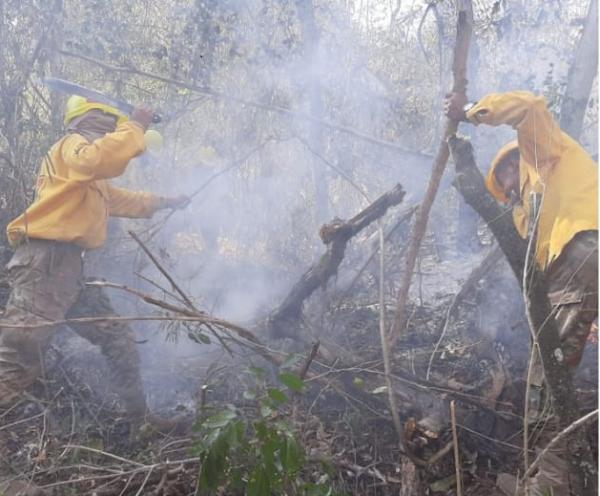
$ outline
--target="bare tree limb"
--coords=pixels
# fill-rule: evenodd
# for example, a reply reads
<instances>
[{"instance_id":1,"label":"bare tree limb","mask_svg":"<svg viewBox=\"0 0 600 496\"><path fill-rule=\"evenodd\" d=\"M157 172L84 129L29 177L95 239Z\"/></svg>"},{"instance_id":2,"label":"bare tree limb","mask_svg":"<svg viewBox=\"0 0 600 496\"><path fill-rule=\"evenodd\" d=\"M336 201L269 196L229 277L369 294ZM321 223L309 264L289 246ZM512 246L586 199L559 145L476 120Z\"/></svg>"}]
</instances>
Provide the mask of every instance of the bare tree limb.
<instances>
[{"instance_id":1,"label":"bare tree limb","mask_svg":"<svg viewBox=\"0 0 600 496\"><path fill-rule=\"evenodd\" d=\"M327 250L320 260L307 271L293 287L281 304L272 312L267 325L270 333L275 336L281 336L296 337L290 330L291 325L299 319L304 301L320 286L324 286L327 282L336 272L343 259L347 243L354 236L370 224L384 215L390 207L399 204L402 200L405 194L402 186L398 184L395 188L383 195L354 217L345 222L338 219L321 227L320 234L323 243L327 245Z\"/></svg>"},{"instance_id":2,"label":"bare tree limb","mask_svg":"<svg viewBox=\"0 0 600 496\"><path fill-rule=\"evenodd\" d=\"M542 461L544 456L567 436L577 429L581 427L598 416L598 408L573 422L567 427L557 434L539 454L529 467L527 471L523 474L522 479L525 480L532 475Z\"/></svg>"},{"instance_id":3,"label":"bare tree limb","mask_svg":"<svg viewBox=\"0 0 600 496\"><path fill-rule=\"evenodd\" d=\"M410 157L421 159L430 159L431 157L427 154L407 149L395 143L377 138L349 127L340 125L324 120L315 118L307 114L296 112L286 108L269 104L265 104L248 100L214 90L208 87L200 86L177 80L131 67L116 66L85 55L64 50L59 50L59 53L65 56L77 58L94 64L104 69L116 72L133 74L149 78L219 99L231 101L250 107L258 108L267 111L274 112L294 118L301 119L319 124L331 130L341 132L370 143L398 151Z\"/></svg>"},{"instance_id":4,"label":"bare tree limb","mask_svg":"<svg viewBox=\"0 0 600 496\"><path fill-rule=\"evenodd\" d=\"M447 139L456 133L458 126L458 122L447 119L445 128L444 137L438 149L427 190L417 215L413 228L411 240L406 257L405 267L398 294L396 311L390 337L390 343L393 347L397 341L405 324L405 314L409 291L419 249L426 230L430 211L434 202L449 155ZM472 6L470 0L462 0L460 4L457 25L457 33L453 63L453 75L454 79L453 92L458 93L465 93L467 84L466 76L468 53L472 30L473 17Z\"/></svg>"},{"instance_id":5,"label":"bare tree limb","mask_svg":"<svg viewBox=\"0 0 600 496\"><path fill-rule=\"evenodd\" d=\"M561 129L575 139L578 139L581 133L587 104L593 85L594 80L597 76L598 64L598 0L590 0L588 11L583 31L575 52L573 61L569 69L566 89L560 112L560 125Z\"/></svg>"}]
</instances>

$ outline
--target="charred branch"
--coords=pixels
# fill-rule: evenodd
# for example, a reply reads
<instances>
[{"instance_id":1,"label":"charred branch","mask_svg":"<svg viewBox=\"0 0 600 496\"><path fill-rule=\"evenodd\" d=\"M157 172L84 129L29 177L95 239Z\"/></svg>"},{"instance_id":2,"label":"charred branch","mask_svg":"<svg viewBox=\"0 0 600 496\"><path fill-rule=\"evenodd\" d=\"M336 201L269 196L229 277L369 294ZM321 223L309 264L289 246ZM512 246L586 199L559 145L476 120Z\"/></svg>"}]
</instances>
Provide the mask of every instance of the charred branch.
<instances>
[{"instance_id":1,"label":"charred branch","mask_svg":"<svg viewBox=\"0 0 600 496\"><path fill-rule=\"evenodd\" d=\"M335 219L330 223L322 226L319 232L320 238L327 247L326 251L317 263L305 272L300 279L293 287L278 308L274 310L269 318L267 326L271 335L281 337L294 337L290 330L300 318L303 304L313 293L317 288L325 286L330 278L335 275L343 258L348 241L370 224L383 216L390 207L398 205L404 197L405 192L399 183L395 188L383 195L354 217L347 221Z\"/></svg>"},{"instance_id":2,"label":"charred branch","mask_svg":"<svg viewBox=\"0 0 600 496\"><path fill-rule=\"evenodd\" d=\"M525 261L526 241L519 235L514 226L510 210L502 209L486 189L484 179L476 164L471 143L466 139L454 136L449 138L448 142L452 156L454 160L456 169L456 175L453 181L454 186L466 201L481 217L486 223L494 235L511 268L520 284L522 283L522 275Z\"/></svg>"}]
</instances>

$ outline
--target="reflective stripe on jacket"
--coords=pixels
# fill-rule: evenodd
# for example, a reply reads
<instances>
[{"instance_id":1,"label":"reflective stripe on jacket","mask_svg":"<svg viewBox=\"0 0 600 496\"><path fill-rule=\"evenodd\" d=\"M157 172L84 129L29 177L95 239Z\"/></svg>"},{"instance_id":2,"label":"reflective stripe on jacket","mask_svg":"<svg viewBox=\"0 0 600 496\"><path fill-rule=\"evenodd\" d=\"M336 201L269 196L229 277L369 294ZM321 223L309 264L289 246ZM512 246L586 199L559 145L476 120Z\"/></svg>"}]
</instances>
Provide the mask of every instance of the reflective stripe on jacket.
<instances>
[{"instance_id":1,"label":"reflective stripe on jacket","mask_svg":"<svg viewBox=\"0 0 600 496\"><path fill-rule=\"evenodd\" d=\"M160 198L145 192L135 192L112 186L108 180L123 174L129 161L145 150L143 130L139 124L129 121L118 126L115 131L95 140L91 143L79 134L69 134L53 145L42 161L36 185L36 198L26 211L7 226L7 235L12 246L18 245L25 237L71 242L84 248L97 248L105 242L108 216L131 217L149 217L159 208Z\"/></svg>"},{"instance_id":2,"label":"reflective stripe on jacket","mask_svg":"<svg viewBox=\"0 0 600 496\"><path fill-rule=\"evenodd\" d=\"M499 94L489 94L479 101L466 115L473 124L486 124L494 126L505 124L512 126L517 132L521 160L520 169L520 182L522 207L515 207L513 214L516 226L522 236L526 237L529 214L529 192L544 193L537 232L536 258L543 270L558 257L567 243L580 231L598 230L598 167L586 151L574 140L560 129L547 107L545 99L523 90Z\"/></svg>"}]
</instances>

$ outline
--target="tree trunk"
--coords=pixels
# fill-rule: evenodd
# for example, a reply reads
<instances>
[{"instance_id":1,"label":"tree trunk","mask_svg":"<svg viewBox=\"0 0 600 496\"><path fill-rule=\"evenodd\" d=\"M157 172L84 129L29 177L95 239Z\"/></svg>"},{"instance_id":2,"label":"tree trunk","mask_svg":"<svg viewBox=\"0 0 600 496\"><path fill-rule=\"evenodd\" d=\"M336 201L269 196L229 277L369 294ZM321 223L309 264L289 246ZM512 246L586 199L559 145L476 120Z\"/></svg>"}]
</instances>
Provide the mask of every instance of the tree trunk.
<instances>
[{"instance_id":1,"label":"tree trunk","mask_svg":"<svg viewBox=\"0 0 600 496\"><path fill-rule=\"evenodd\" d=\"M590 0L588 12L583 31L575 52L574 60L569 70L566 90L560 112L560 125L561 129L575 139L579 138L582 130L585 113L591 89L597 74L598 64L598 0Z\"/></svg>"},{"instance_id":2,"label":"tree trunk","mask_svg":"<svg viewBox=\"0 0 600 496\"><path fill-rule=\"evenodd\" d=\"M484 178L477 166L473 154L473 149L471 143L465 139L453 137L448 140L451 153L455 163L456 173L453 184L463 198L481 217L486 223L496 238L509 263L519 283L522 284L522 276L525 262L526 242L518 233L513 223L512 216L509 210L504 210L487 191Z\"/></svg>"},{"instance_id":3,"label":"tree trunk","mask_svg":"<svg viewBox=\"0 0 600 496\"><path fill-rule=\"evenodd\" d=\"M315 119L309 123L309 132L308 141L311 148L320 155L324 155L324 147L323 128L317 122L324 119L324 106L322 90L320 86L317 70L319 63L320 32L316 23L313 0L296 0L296 6L302 29L305 65L304 63L309 109L309 115ZM329 196L328 175L317 157L314 156L312 166L313 178L315 190L315 213L317 224L325 221L329 216Z\"/></svg>"}]
</instances>

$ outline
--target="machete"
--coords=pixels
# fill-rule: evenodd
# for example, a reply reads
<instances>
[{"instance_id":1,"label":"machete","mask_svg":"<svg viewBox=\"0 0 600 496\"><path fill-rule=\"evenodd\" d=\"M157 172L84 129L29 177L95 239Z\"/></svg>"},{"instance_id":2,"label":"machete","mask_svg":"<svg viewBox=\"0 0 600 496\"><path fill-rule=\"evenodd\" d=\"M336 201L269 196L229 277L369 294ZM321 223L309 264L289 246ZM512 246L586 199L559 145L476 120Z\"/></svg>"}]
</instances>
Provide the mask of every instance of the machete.
<instances>
[{"instance_id":1,"label":"machete","mask_svg":"<svg viewBox=\"0 0 600 496\"><path fill-rule=\"evenodd\" d=\"M73 82L53 77L48 77L43 79L44 84L50 89L64 93L81 96L96 102L108 105L116 108L125 114L130 115L135 108L135 106L123 100L111 97L95 90L90 89ZM152 120L153 124L161 122L162 118L160 114L154 112Z\"/></svg>"}]
</instances>

